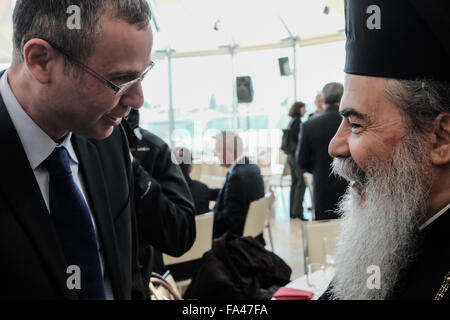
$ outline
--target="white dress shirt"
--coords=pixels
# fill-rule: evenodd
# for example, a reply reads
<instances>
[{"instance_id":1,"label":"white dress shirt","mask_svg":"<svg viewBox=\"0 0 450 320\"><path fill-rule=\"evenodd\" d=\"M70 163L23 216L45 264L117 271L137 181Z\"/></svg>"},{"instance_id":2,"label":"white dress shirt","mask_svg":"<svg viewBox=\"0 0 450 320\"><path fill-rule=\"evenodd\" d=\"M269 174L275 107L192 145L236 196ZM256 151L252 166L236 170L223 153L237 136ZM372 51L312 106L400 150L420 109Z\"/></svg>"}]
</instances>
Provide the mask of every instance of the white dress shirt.
<instances>
[{"instance_id":1,"label":"white dress shirt","mask_svg":"<svg viewBox=\"0 0 450 320\"><path fill-rule=\"evenodd\" d=\"M36 179L48 210L49 210L49 184L50 176L48 171L43 163L50 155L56 147L64 146L68 152L70 160L70 166L74 180L81 192L89 208L91 220L93 224L100 256L102 273L104 277L105 291L106 299L110 300L114 299L110 280L104 269L104 258L100 241L98 236L96 224L86 197L86 190L84 186L83 179L79 171L78 160L71 141L72 133L69 133L61 143L57 143L50 138L28 115L23 109L10 88L6 71L0 80L0 92L4 101L5 105L21 141L27 157Z\"/></svg>"}]
</instances>

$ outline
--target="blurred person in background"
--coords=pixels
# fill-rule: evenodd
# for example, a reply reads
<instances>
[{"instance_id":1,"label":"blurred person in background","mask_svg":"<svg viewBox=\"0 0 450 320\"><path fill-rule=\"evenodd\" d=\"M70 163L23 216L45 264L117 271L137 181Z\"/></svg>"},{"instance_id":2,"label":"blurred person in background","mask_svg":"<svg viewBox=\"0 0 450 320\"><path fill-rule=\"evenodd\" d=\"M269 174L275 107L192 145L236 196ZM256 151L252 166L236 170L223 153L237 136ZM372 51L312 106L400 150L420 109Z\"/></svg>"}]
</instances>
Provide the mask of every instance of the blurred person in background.
<instances>
[{"instance_id":1,"label":"blurred person in background","mask_svg":"<svg viewBox=\"0 0 450 320\"><path fill-rule=\"evenodd\" d=\"M214 218L213 237L216 238L220 237L227 232L232 233L238 236L242 236L247 213L251 202L264 197L264 184L260 169L258 165L250 162L249 158L244 153L244 149L242 140L236 133L229 131L225 131L216 136L216 155L219 160L220 165L229 169L226 178L223 188L220 191L214 207ZM265 244L262 233L258 238L261 243Z\"/></svg>"},{"instance_id":2,"label":"blurred person in background","mask_svg":"<svg viewBox=\"0 0 450 320\"><path fill-rule=\"evenodd\" d=\"M317 94L315 99L314 102L314 103L316 107L316 111L308 115L308 119L314 116L321 114L323 111L323 96L320 92L319 94Z\"/></svg>"},{"instance_id":3,"label":"blurred person in background","mask_svg":"<svg viewBox=\"0 0 450 320\"><path fill-rule=\"evenodd\" d=\"M299 139L299 134L301 126L301 118L305 115L306 107L304 103L296 100L292 105L289 111L289 115L291 119L288 126L284 133L287 135L284 139L282 146L282 150L287 154L287 160L291 170L291 175L290 204L290 218L300 218L301 220L305 220L303 213L303 200L306 187L305 180L303 176L304 170L300 167L295 159L295 155Z\"/></svg>"},{"instance_id":4,"label":"blurred person in background","mask_svg":"<svg viewBox=\"0 0 450 320\"><path fill-rule=\"evenodd\" d=\"M332 174L331 170L332 158L328 152L328 146L330 142L337 130L341 121L341 117L339 113L339 106L343 91L343 86L339 83L333 82L325 85L322 91L324 102L324 111L319 115L313 117L303 124L300 133L299 142L296 155L298 166L313 174L313 198L314 204L315 220L319 220L334 219L339 217L337 209L339 198L344 194L348 184L344 179Z\"/></svg>"}]
</instances>

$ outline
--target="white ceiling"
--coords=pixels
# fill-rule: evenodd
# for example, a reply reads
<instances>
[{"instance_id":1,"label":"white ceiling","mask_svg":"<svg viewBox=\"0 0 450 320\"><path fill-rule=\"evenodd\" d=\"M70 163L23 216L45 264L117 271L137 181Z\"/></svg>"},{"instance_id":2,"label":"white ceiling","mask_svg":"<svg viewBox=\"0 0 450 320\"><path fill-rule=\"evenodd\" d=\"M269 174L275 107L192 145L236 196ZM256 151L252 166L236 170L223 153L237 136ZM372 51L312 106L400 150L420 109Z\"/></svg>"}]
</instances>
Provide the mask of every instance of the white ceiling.
<instances>
[{"instance_id":1,"label":"white ceiling","mask_svg":"<svg viewBox=\"0 0 450 320\"><path fill-rule=\"evenodd\" d=\"M344 29L343 0L150 0L154 14L154 50L163 50L172 47L177 53L197 51L217 50L221 46L228 45L233 43L243 47L279 43L290 36L289 32L301 39L307 39L328 34L336 34ZM14 0L0 0L0 63L6 63L10 62L12 30L11 16ZM328 15L322 13L326 5L330 8ZM155 30L158 25L159 32Z\"/></svg>"}]
</instances>

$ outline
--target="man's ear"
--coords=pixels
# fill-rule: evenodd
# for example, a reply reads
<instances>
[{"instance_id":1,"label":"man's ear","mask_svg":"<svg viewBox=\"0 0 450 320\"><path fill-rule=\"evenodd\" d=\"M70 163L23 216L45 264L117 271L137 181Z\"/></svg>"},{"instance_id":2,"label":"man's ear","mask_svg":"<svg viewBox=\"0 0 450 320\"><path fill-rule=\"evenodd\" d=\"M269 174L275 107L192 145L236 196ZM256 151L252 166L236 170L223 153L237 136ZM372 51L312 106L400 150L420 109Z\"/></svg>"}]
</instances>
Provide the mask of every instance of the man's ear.
<instances>
[{"instance_id":1,"label":"man's ear","mask_svg":"<svg viewBox=\"0 0 450 320\"><path fill-rule=\"evenodd\" d=\"M450 162L450 113L440 113L434 121L433 131L432 134L433 138L432 143L431 158L432 164L437 166L449 164Z\"/></svg>"},{"instance_id":2,"label":"man's ear","mask_svg":"<svg viewBox=\"0 0 450 320\"><path fill-rule=\"evenodd\" d=\"M35 38L30 40L25 44L23 49L24 61L28 69L35 79L41 83L48 83L50 80L51 63L56 57L56 52L45 40Z\"/></svg>"}]
</instances>

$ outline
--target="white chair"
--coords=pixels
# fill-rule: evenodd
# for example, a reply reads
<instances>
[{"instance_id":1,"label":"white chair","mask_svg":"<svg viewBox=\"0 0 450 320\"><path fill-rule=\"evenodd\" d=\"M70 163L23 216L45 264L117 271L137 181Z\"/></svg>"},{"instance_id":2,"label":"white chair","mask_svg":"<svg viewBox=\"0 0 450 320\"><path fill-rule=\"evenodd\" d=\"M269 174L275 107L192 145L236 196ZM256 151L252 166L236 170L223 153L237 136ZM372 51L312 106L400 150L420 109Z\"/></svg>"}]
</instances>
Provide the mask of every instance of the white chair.
<instances>
[{"instance_id":1,"label":"white chair","mask_svg":"<svg viewBox=\"0 0 450 320\"><path fill-rule=\"evenodd\" d=\"M214 219L214 214L212 211L207 213L195 216L196 234L196 238L193 245L189 251L179 257L174 257L163 253L163 261L165 266L170 270L170 265L196 260L201 258L205 252L211 250L212 246L213 225ZM178 290L183 294L185 290L190 283L191 279L187 279L177 282Z\"/></svg>"},{"instance_id":2,"label":"white chair","mask_svg":"<svg viewBox=\"0 0 450 320\"><path fill-rule=\"evenodd\" d=\"M243 232L243 236L250 236L255 237L263 233L265 228L269 229L268 230L269 238L272 252L273 250L273 243L271 231L270 226L269 214L271 198L271 194L269 193L264 196L264 197L250 203L249 209L246 218Z\"/></svg>"},{"instance_id":3,"label":"white chair","mask_svg":"<svg viewBox=\"0 0 450 320\"><path fill-rule=\"evenodd\" d=\"M323 220L307 222L302 222L303 249L304 255L304 260L305 272L307 269L307 263L325 263L324 244L324 237L327 237L329 240L337 238L340 232L341 226L341 219L331 219L329 220ZM334 247L336 244L334 242Z\"/></svg>"},{"instance_id":4,"label":"white chair","mask_svg":"<svg viewBox=\"0 0 450 320\"><path fill-rule=\"evenodd\" d=\"M190 174L190 177L194 180L199 180L201 175L201 164L199 163L193 163L192 166L192 170Z\"/></svg>"},{"instance_id":5,"label":"white chair","mask_svg":"<svg viewBox=\"0 0 450 320\"><path fill-rule=\"evenodd\" d=\"M270 182L271 188L275 191L277 187L283 189L281 188L291 187L292 182L291 171L288 161L286 156L280 156L280 160L284 161L282 173L278 174L272 175ZM284 196L283 190L281 190L281 197L283 206L285 209L286 212L288 207L286 200ZM280 155L283 154L285 155L284 152L280 151Z\"/></svg>"}]
</instances>

